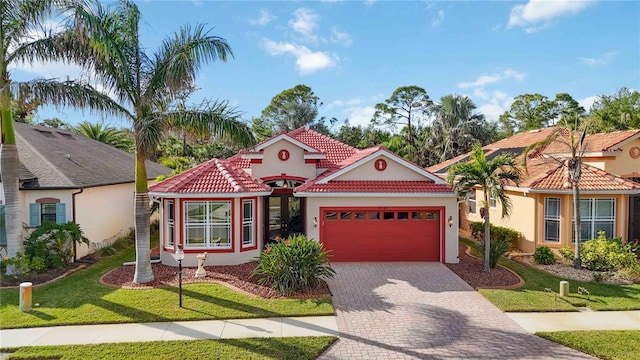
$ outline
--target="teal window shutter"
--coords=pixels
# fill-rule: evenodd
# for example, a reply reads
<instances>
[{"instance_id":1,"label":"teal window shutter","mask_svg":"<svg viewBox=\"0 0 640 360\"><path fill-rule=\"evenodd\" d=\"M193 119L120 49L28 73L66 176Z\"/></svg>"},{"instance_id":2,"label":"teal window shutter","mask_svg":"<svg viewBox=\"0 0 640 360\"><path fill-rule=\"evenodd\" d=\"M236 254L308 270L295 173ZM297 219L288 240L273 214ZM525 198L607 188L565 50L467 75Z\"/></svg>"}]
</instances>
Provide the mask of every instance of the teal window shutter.
<instances>
[{"instance_id":1,"label":"teal window shutter","mask_svg":"<svg viewBox=\"0 0 640 360\"><path fill-rule=\"evenodd\" d=\"M7 246L6 228L5 225L5 205L0 205L0 246Z\"/></svg>"},{"instance_id":2,"label":"teal window shutter","mask_svg":"<svg viewBox=\"0 0 640 360\"><path fill-rule=\"evenodd\" d=\"M65 224L66 222L66 204L64 203L57 203L56 206L56 223L59 224Z\"/></svg>"},{"instance_id":3,"label":"teal window shutter","mask_svg":"<svg viewBox=\"0 0 640 360\"><path fill-rule=\"evenodd\" d=\"M35 203L31 203L30 205L29 203L30 221L29 226L32 227L36 227L40 225L40 224L39 204Z\"/></svg>"}]
</instances>

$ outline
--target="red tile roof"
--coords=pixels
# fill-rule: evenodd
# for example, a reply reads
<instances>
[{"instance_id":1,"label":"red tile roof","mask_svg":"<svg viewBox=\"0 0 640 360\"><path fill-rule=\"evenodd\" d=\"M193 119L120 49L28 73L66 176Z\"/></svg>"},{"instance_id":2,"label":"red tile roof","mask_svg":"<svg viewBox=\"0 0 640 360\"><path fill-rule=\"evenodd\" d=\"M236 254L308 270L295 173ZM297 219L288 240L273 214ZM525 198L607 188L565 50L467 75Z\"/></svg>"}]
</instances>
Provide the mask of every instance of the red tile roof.
<instances>
[{"instance_id":1,"label":"red tile roof","mask_svg":"<svg viewBox=\"0 0 640 360\"><path fill-rule=\"evenodd\" d=\"M452 189L447 184L436 184L432 181L381 181L330 181L325 184L305 184L296 188L296 192L323 193L452 193Z\"/></svg>"},{"instance_id":2,"label":"red tile roof","mask_svg":"<svg viewBox=\"0 0 640 360\"><path fill-rule=\"evenodd\" d=\"M624 142L635 137L640 137L640 130L628 130L624 131L619 131L607 133L600 133L587 135L584 142L585 146L585 153L597 152L620 151L619 145ZM570 152L565 144L554 142L547 147L543 152L547 154L561 154Z\"/></svg>"},{"instance_id":3,"label":"red tile roof","mask_svg":"<svg viewBox=\"0 0 640 360\"><path fill-rule=\"evenodd\" d=\"M272 191L270 187L260 181L253 178L243 171L227 161L214 158L182 173L165 180L153 186L148 189L152 192L183 193L236 193L267 192Z\"/></svg>"},{"instance_id":4,"label":"red tile roof","mask_svg":"<svg viewBox=\"0 0 640 360\"><path fill-rule=\"evenodd\" d=\"M571 190L571 185L569 181L568 170L564 164L564 160L557 160L549 158L542 158L538 159L533 159L527 162L527 173L525 178L520 185L521 187L542 190ZM583 164L581 171L581 177L578 185L580 190L597 191L617 191L640 190L640 183L627 180L592 166Z\"/></svg>"},{"instance_id":5,"label":"red tile roof","mask_svg":"<svg viewBox=\"0 0 640 360\"><path fill-rule=\"evenodd\" d=\"M316 168L329 168L348 158L357 152L357 149L305 127L301 127L290 132L287 135L305 144L326 154L326 158L319 161Z\"/></svg>"}]
</instances>

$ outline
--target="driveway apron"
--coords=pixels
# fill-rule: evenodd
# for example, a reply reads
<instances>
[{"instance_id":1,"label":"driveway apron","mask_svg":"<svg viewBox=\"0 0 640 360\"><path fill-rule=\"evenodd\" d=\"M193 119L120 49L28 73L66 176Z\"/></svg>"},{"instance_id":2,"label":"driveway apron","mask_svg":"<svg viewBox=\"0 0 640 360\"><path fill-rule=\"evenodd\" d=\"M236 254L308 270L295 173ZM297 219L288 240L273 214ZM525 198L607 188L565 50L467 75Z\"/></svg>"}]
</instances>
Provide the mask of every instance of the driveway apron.
<instances>
[{"instance_id":1,"label":"driveway apron","mask_svg":"<svg viewBox=\"0 0 640 360\"><path fill-rule=\"evenodd\" d=\"M337 274L335 279L328 281L336 310L340 338L319 359L572 359L596 359L585 354L528 333L442 264L426 262L395 263L333 263Z\"/></svg>"}]
</instances>

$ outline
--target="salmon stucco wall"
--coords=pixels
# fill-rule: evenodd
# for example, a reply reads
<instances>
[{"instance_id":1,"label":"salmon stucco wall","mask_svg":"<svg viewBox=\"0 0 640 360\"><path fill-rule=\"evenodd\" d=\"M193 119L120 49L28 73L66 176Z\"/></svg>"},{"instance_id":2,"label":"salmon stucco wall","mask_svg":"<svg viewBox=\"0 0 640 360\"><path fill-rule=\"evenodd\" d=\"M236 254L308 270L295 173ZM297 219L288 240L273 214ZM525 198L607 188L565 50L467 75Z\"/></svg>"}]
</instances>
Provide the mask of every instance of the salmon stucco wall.
<instances>
[{"instance_id":1,"label":"salmon stucco wall","mask_svg":"<svg viewBox=\"0 0 640 360\"><path fill-rule=\"evenodd\" d=\"M522 237L518 242L518 248L525 252L532 252L535 250L536 228L536 222L538 217L536 211L536 197L532 194L524 194L520 192L506 191L512 202L511 209L509 215L502 218L502 204L496 200L496 207L489 209L490 221L493 225L510 228L518 231L522 233ZM468 221L483 221L480 215L480 210L484 198L484 194L483 190L477 190L476 195L476 199L477 209L475 214L467 214Z\"/></svg>"},{"instance_id":2,"label":"salmon stucco wall","mask_svg":"<svg viewBox=\"0 0 640 360\"><path fill-rule=\"evenodd\" d=\"M359 166L335 178L335 180L345 181L348 180L354 180L356 181L365 179L370 181L373 180L386 180L390 181L401 180L405 181L410 180L421 181L425 181L425 176L414 171L404 165L399 164L390 158L385 156L379 156L362 164L358 164ZM375 166L376 163L380 158L386 162L386 167L383 171L379 171Z\"/></svg>"},{"instance_id":3,"label":"salmon stucco wall","mask_svg":"<svg viewBox=\"0 0 640 360\"><path fill-rule=\"evenodd\" d=\"M458 263L459 259L458 254L458 208L456 197L450 196L448 197L398 198L378 197L352 197L348 198L340 197L308 197L306 205L306 233L308 237L319 241L320 237L319 230L319 226L313 226L314 219L320 219L319 208L324 207L372 207L387 206L426 207L430 206L439 207L445 207L445 219L452 217L453 224L451 227L447 225L444 226L444 234L446 239L445 257L444 262L449 263Z\"/></svg>"},{"instance_id":4,"label":"salmon stucco wall","mask_svg":"<svg viewBox=\"0 0 640 360\"><path fill-rule=\"evenodd\" d=\"M625 144L620 147L621 151L617 153L617 156L595 157L587 157L583 159L584 162L590 165L601 169L613 174L623 177L640 177L640 158L633 158L631 155L632 148L640 148L640 138Z\"/></svg>"}]
</instances>

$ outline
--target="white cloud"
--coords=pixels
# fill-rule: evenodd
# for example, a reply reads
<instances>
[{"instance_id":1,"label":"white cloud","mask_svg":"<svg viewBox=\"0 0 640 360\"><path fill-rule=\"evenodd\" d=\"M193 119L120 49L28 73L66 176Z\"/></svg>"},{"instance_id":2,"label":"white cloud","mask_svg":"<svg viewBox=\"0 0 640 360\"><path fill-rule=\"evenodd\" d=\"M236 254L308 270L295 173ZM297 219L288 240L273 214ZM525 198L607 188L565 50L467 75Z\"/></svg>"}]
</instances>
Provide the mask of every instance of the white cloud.
<instances>
[{"instance_id":1,"label":"white cloud","mask_svg":"<svg viewBox=\"0 0 640 360\"><path fill-rule=\"evenodd\" d=\"M320 16L310 9L306 8L299 8L293 12L294 19L289 20L288 24L294 31L304 36L304 39L310 41L317 41L317 37L314 32L318 29L318 24Z\"/></svg>"},{"instance_id":2,"label":"white cloud","mask_svg":"<svg viewBox=\"0 0 640 360\"><path fill-rule=\"evenodd\" d=\"M552 1L546 0L531 0L526 4L517 5L512 8L507 28L518 26L523 27L529 33L537 31L550 26L552 21L557 18L563 16L574 15L592 4L594 1L576 0L556 0Z\"/></svg>"},{"instance_id":3,"label":"white cloud","mask_svg":"<svg viewBox=\"0 0 640 360\"><path fill-rule=\"evenodd\" d=\"M203 5L204 1L203 3L203 0L193 0L192 2L195 6L199 6Z\"/></svg>"},{"instance_id":4,"label":"white cloud","mask_svg":"<svg viewBox=\"0 0 640 360\"><path fill-rule=\"evenodd\" d=\"M589 111L596 100L598 100L599 96L593 95L595 96L589 96L582 99L578 100L579 105L583 107L587 112Z\"/></svg>"},{"instance_id":5,"label":"white cloud","mask_svg":"<svg viewBox=\"0 0 640 360\"><path fill-rule=\"evenodd\" d=\"M606 52L599 57L593 58L584 57L580 57L578 58L583 64L590 65L602 65L607 63L611 61L618 54L615 52Z\"/></svg>"},{"instance_id":6,"label":"white cloud","mask_svg":"<svg viewBox=\"0 0 640 360\"><path fill-rule=\"evenodd\" d=\"M432 19L431 25L435 27L440 25L443 20L444 22L445 15L443 10L439 10L436 16L435 15Z\"/></svg>"},{"instance_id":7,"label":"white cloud","mask_svg":"<svg viewBox=\"0 0 640 360\"><path fill-rule=\"evenodd\" d=\"M520 81L527 75L525 74L511 69L507 69L500 73L493 74L489 75L482 75L478 77L475 81L469 82L463 82L456 84L460 88L479 88L502 80L513 79Z\"/></svg>"},{"instance_id":8,"label":"white cloud","mask_svg":"<svg viewBox=\"0 0 640 360\"><path fill-rule=\"evenodd\" d=\"M10 68L27 72L38 75L39 77L48 78L55 78L61 80L66 80L67 78L76 79L81 78L84 72L79 66L72 64L68 64L60 62L35 62L31 64L19 64Z\"/></svg>"},{"instance_id":9,"label":"white cloud","mask_svg":"<svg viewBox=\"0 0 640 360\"><path fill-rule=\"evenodd\" d=\"M357 126L359 125L365 127L370 125L372 117L375 112L375 108L372 106L368 106L366 107L354 107L347 110L348 114L347 117L349 121L350 126Z\"/></svg>"},{"instance_id":10,"label":"white cloud","mask_svg":"<svg viewBox=\"0 0 640 360\"><path fill-rule=\"evenodd\" d=\"M485 103L481 105L477 108L478 112L484 114L486 119L489 121L498 121L499 118L504 112L509 110L513 102L513 98L504 93L500 91L494 91L492 97Z\"/></svg>"},{"instance_id":11,"label":"white cloud","mask_svg":"<svg viewBox=\"0 0 640 360\"><path fill-rule=\"evenodd\" d=\"M335 27L332 28L331 41L333 42L342 44L346 46L350 46L352 44L352 40L350 35L346 32L342 32L340 31Z\"/></svg>"},{"instance_id":12,"label":"white cloud","mask_svg":"<svg viewBox=\"0 0 640 360\"><path fill-rule=\"evenodd\" d=\"M301 75L309 74L319 70L335 66L337 62L337 57L326 52L316 51L315 53L305 46L300 45L293 43L281 42L277 42L264 38L262 44L269 54L274 55L279 55L287 53L294 55L296 58L296 66Z\"/></svg>"},{"instance_id":13,"label":"white cloud","mask_svg":"<svg viewBox=\"0 0 640 360\"><path fill-rule=\"evenodd\" d=\"M254 19L250 19L248 20L251 25L258 25L263 26L276 19L276 17L269 13L269 11L265 9L260 10L260 15L258 18Z\"/></svg>"},{"instance_id":14,"label":"white cloud","mask_svg":"<svg viewBox=\"0 0 640 360\"><path fill-rule=\"evenodd\" d=\"M365 6L373 6L376 2L376 0L365 0L364 3Z\"/></svg>"}]
</instances>

